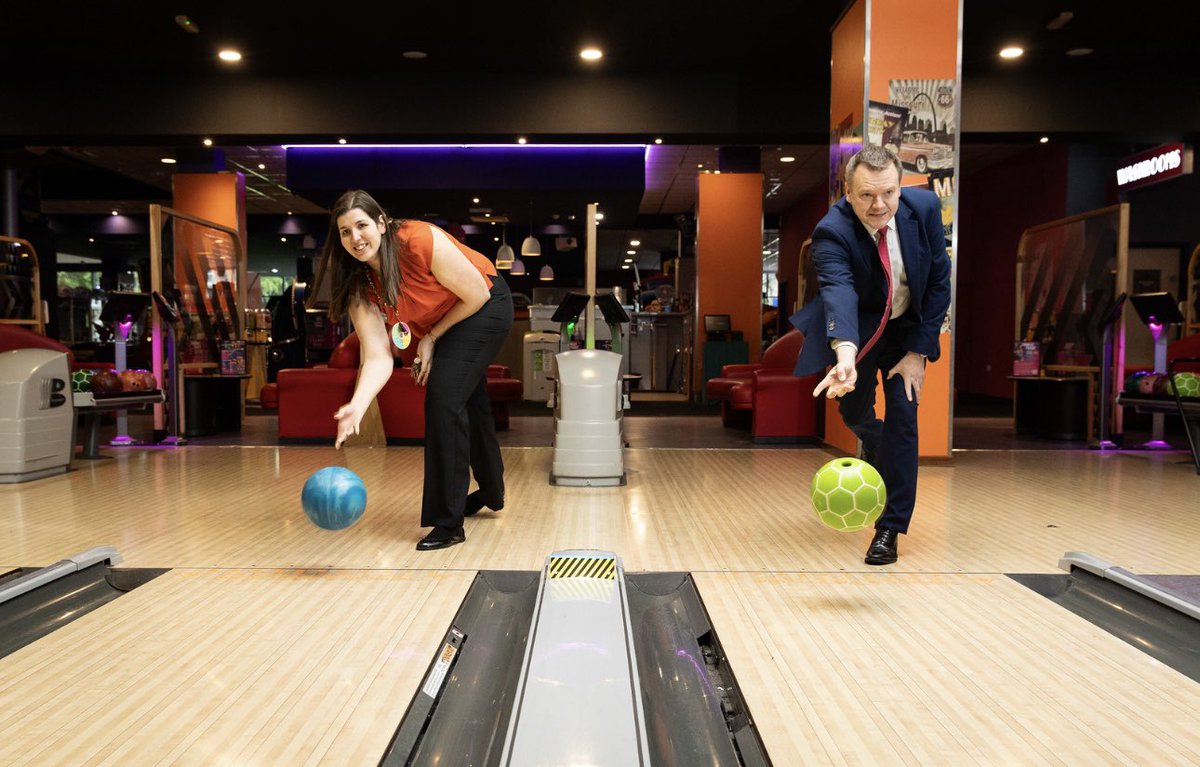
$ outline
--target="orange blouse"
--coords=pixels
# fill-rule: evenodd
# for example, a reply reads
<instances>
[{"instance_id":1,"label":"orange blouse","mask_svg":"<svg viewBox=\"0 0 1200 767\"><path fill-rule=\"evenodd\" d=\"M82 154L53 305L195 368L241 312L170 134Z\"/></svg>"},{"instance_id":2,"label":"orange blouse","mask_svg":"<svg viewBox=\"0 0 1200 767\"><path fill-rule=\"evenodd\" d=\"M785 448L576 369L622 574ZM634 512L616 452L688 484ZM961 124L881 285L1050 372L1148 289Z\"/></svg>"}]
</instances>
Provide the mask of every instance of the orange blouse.
<instances>
[{"instance_id":1,"label":"orange blouse","mask_svg":"<svg viewBox=\"0 0 1200 767\"><path fill-rule=\"evenodd\" d=\"M403 223L397 231L399 271L402 279L396 306L385 305L381 298L375 271L367 267L368 297L384 315L389 326L401 321L407 323L416 337L422 337L461 299L437 280L431 269L433 250L433 225L422 221L409 220ZM440 229L481 273L490 289L493 283L490 277L498 275L495 267L487 257L468 247Z\"/></svg>"}]
</instances>

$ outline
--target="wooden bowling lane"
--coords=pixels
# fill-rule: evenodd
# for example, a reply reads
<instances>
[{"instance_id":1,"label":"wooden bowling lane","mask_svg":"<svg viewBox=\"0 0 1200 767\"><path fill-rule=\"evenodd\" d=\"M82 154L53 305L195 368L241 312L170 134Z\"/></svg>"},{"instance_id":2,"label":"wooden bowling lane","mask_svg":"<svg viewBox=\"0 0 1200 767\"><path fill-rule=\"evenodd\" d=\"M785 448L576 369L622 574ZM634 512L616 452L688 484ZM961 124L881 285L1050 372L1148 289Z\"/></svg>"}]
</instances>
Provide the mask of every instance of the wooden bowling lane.
<instances>
[{"instance_id":1,"label":"wooden bowling lane","mask_svg":"<svg viewBox=\"0 0 1200 767\"><path fill-rule=\"evenodd\" d=\"M782 765L1081 765L1114 764L1194 765L1200 763L1200 733L1194 725L1200 705L1200 685L1002 575L863 573L839 574L697 573L697 584L773 762Z\"/></svg>"},{"instance_id":2,"label":"wooden bowling lane","mask_svg":"<svg viewBox=\"0 0 1200 767\"><path fill-rule=\"evenodd\" d=\"M174 570L0 661L0 765L85 765L224 764L245 766L374 764L383 753L472 579L471 573L420 573L385 571L247 570Z\"/></svg>"},{"instance_id":3,"label":"wooden bowling lane","mask_svg":"<svg viewBox=\"0 0 1200 767\"><path fill-rule=\"evenodd\" d=\"M193 446L180 450L109 450L113 458L77 463L68 475L0 488L0 562L40 566L96 545L113 544L131 567L258 567L428 569L539 569L547 552L588 546L619 552L629 570L693 570L775 572L869 571L861 560L871 533L836 534L819 524L807 499L810 476L833 455L823 450L626 450L627 486L614 488L562 488L548 485L551 448L506 448L507 508L466 520L467 544L436 552L417 552L423 457L420 448L236 447ZM953 466L921 467L920 497L910 536L900 538L901 559L888 572L1052 572L1064 551L1083 550L1140 573L1194 573L1195 474L1175 456L1159 454L1103 454L1086 451L960 452ZM337 533L314 528L301 513L299 497L305 478L325 465L344 465L361 475L368 489L367 512L357 525Z\"/></svg>"}]
</instances>

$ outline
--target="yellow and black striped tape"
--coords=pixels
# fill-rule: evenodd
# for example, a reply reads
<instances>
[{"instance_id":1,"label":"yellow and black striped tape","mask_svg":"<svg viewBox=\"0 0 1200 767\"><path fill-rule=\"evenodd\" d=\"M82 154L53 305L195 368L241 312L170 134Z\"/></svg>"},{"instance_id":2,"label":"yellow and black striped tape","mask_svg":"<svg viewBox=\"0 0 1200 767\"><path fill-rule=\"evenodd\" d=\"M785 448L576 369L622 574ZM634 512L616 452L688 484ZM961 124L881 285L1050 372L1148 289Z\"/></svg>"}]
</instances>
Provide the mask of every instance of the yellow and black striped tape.
<instances>
[{"instance_id":1,"label":"yellow and black striped tape","mask_svg":"<svg viewBox=\"0 0 1200 767\"><path fill-rule=\"evenodd\" d=\"M615 580L616 570L616 559L610 558L551 557L547 577L551 579L574 578L591 578L605 580Z\"/></svg>"}]
</instances>

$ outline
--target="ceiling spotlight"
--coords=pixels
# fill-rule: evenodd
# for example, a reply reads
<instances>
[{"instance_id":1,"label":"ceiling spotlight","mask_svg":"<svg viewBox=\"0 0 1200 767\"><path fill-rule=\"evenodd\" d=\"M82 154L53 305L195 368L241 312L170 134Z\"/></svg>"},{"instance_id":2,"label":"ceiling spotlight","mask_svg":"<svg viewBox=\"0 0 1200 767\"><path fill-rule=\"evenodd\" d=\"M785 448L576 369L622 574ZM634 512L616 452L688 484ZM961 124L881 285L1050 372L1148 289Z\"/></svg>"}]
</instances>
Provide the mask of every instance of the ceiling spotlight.
<instances>
[{"instance_id":1,"label":"ceiling spotlight","mask_svg":"<svg viewBox=\"0 0 1200 767\"><path fill-rule=\"evenodd\" d=\"M527 139L526 138L522 136L523 137L518 137L517 142L519 144L523 145L527 143Z\"/></svg>"},{"instance_id":2,"label":"ceiling spotlight","mask_svg":"<svg viewBox=\"0 0 1200 767\"><path fill-rule=\"evenodd\" d=\"M778 159L782 163L789 163L794 162L796 158L793 156L782 156Z\"/></svg>"},{"instance_id":3,"label":"ceiling spotlight","mask_svg":"<svg viewBox=\"0 0 1200 767\"><path fill-rule=\"evenodd\" d=\"M1049 142L1049 137L1047 136L1043 136L1039 139L1039 143L1040 143L1044 144Z\"/></svg>"},{"instance_id":4,"label":"ceiling spotlight","mask_svg":"<svg viewBox=\"0 0 1200 767\"><path fill-rule=\"evenodd\" d=\"M641 243L640 240L634 239L630 240L629 244L631 247L635 247L640 246Z\"/></svg>"},{"instance_id":5,"label":"ceiling spotlight","mask_svg":"<svg viewBox=\"0 0 1200 767\"><path fill-rule=\"evenodd\" d=\"M218 54L218 58L225 62L232 63L240 61L242 58L242 54L238 51L234 49L223 49Z\"/></svg>"},{"instance_id":6,"label":"ceiling spotlight","mask_svg":"<svg viewBox=\"0 0 1200 767\"><path fill-rule=\"evenodd\" d=\"M166 164L177 164L177 159L170 157L164 157L160 159L161 163Z\"/></svg>"},{"instance_id":7,"label":"ceiling spotlight","mask_svg":"<svg viewBox=\"0 0 1200 767\"><path fill-rule=\"evenodd\" d=\"M626 251L627 256L628 255L636 255L637 250L633 250L631 249Z\"/></svg>"},{"instance_id":8,"label":"ceiling spotlight","mask_svg":"<svg viewBox=\"0 0 1200 767\"><path fill-rule=\"evenodd\" d=\"M704 164L702 163L701 163L697 165L698 170L699 169L703 169L704 168Z\"/></svg>"},{"instance_id":9,"label":"ceiling spotlight","mask_svg":"<svg viewBox=\"0 0 1200 767\"><path fill-rule=\"evenodd\" d=\"M278 268L271 268L271 270L270 270L272 274L278 274L279 271Z\"/></svg>"},{"instance_id":10,"label":"ceiling spotlight","mask_svg":"<svg viewBox=\"0 0 1200 767\"><path fill-rule=\"evenodd\" d=\"M1084 47L1083 47L1066 50L1066 55L1074 57L1085 56L1092 54L1095 49Z\"/></svg>"},{"instance_id":11,"label":"ceiling spotlight","mask_svg":"<svg viewBox=\"0 0 1200 767\"><path fill-rule=\"evenodd\" d=\"M114 208L111 212L111 215L114 216L114 217L119 215L119 211L115 209Z\"/></svg>"},{"instance_id":12,"label":"ceiling spotlight","mask_svg":"<svg viewBox=\"0 0 1200 767\"><path fill-rule=\"evenodd\" d=\"M89 243L94 243L95 241L95 239L91 237L89 237L88 240Z\"/></svg>"},{"instance_id":13,"label":"ceiling spotlight","mask_svg":"<svg viewBox=\"0 0 1200 767\"><path fill-rule=\"evenodd\" d=\"M633 263L634 259L628 257L623 259L623 262L627 264L632 263Z\"/></svg>"},{"instance_id":14,"label":"ceiling spotlight","mask_svg":"<svg viewBox=\"0 0 1200 767\"><path fill-rule=\"evenodd\" d=\"M348 141L344 138L339 138L337 142L341 145L345 145Z\"/></svg>"},{"instance_id":15,"label":"ceiling spotlight","mask_svg":"<svg viewBox=\"0 0 1200 767\"><path fill-rule=\"evenodd\" d=\"M580 51L580 57L586 61L596 61L602 58L603 53L600 49L593 47L589 47Z\"/></svg>"},{"instance_id":16,"label":"ceiling spotlight","mask_svg":"<svg viewBox=\"0 0 1200 767\"><path fill-rule=\"evenodd\" d=\"M626 270L628 270L630 267L628 263L626 263L621 265L621 269Z\"/></svg>"},{"instance_id":17,"label":"ceiling spotlight","mask_svg":"<svg viewBox=\"0 0 1200 767\"><path fill-rule=\"evenodd\" d=\"M203 139L202 144L206 147L210 147L214 144L213 143L212 139L208 138L204 138L206 139Z\"/></svg>"},{"instance_id":18,"label":"ceiling spotlight","mask_svg":"<svg viewBox=\"0 0 1200 767\"><path fill-rule=\"evenodd\" d=\"M262 163L260 163L259 162L258 167L260 170L264 170L266 169L266 165Z\"/></svg>"},{"instance_id":19,"label":"ceiling spotlight","mask_svg":"<svg viewBox=\"0 0 1200 767\"><path fill-rule=\"evenodd\" d=\"M1009 46L1000 50L999 54L1001 58L1008 59L1016 59L1023 55L1024 49L1018 46Z\"/></svg>"},{"instance_id":20,"label":"ceiling spotlight","mask_svg":"<svg viewBox=\"0 0 1200 767\"><path fill-rule=\"evenodd\" d=\"M478 204L480 202L480 198L476 197L475 197L471 199L474 204Z\"/></svg>"},{"instance_id":21,"label":"ceiling spotlight","mask_svg":"<svg viewBox=\"0 0 1200 767\"><path fill-rule=\"evenodd\" d=\"M282 242L286 242L286 236L281 236L280 241Z\"/></svg>"},{"instance_id":22,"label":"ceiling spotlight","mask_svg":"<svg viewBox=\"0 0 1200 767\"><path fill-rule=\"evenodd\" d=\"M405 51L401 54L403 58L414 60L422 60L428 58L428 53L421 51L411 50L409 51Z\"/></svg>"},{"instance_id":23,"label":"ceiling spotlight","mask_svg":"<svg viewBox=\"0 0 1200 767\"><path fill-rule=\"evenodd\" d=\"M288 210L286 215L290 216L293 215L293 211L289 210Z\"/></svg>"},{"instance_id":24,"label":"ceiling spotlight","mask_svg":"<svg viewBox=\"0 0 1200 767\"><path fill-rule=\"evenodd\" d=\"M500 237L496 236L492 238L495 242L499 242L500 241Z\"/></svg>"},{"instance_id":25,"label":"ceiling spotlight","mask_svg":"<svg viewBox=\"0 0 1200 767\"><path fill-rule=\"evenodd\" d=\"M604 219L604 214L601 212L596 212L595 217L596 221L600 221Z\"/></svg>"}]
</instances>

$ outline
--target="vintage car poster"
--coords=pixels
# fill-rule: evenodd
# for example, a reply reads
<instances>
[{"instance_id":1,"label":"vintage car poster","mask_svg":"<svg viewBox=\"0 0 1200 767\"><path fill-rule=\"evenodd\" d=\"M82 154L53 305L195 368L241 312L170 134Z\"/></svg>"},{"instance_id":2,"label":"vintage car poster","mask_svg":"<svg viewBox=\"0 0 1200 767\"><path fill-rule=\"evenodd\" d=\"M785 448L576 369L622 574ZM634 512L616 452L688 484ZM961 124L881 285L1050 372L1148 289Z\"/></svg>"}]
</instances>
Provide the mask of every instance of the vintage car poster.
<instances>
[{"instance_id":1,"label":"vintage car poster","mask_svg":"<svg viewBox=\"0 0 1200 767\"><path fill-rule=\"evenodd\" d=\"M954 140L957 129L955 114L956 88L954 80L921 80L910 79L889 81L889 104L905 107L908 111L901 130L899 156L906 169L923 176L931 171L952 169L954 165Z\"/></svg>"}]
</instances>

